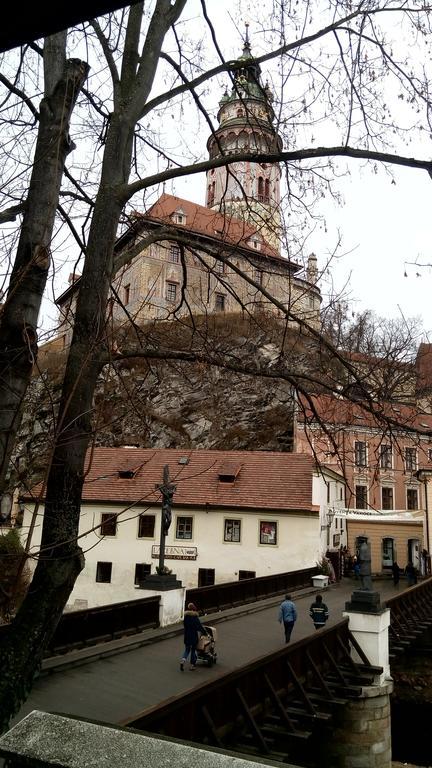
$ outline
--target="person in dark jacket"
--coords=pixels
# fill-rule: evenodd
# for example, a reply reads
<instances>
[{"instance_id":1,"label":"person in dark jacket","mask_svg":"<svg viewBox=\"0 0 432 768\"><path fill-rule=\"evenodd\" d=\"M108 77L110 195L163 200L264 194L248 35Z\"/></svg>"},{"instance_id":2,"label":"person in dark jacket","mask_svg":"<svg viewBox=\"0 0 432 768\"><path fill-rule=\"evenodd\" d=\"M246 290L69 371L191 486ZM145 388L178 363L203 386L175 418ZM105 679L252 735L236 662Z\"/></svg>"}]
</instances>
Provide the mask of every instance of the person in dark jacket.
<instances>
[{"instance_id":1,"label":"person in dark jacket","mask_svg":"<svg viewBox=\"0 0 432 768\"><path fill-rule=\"evenodd\" d=\"M187 609L184 613L184 641L185 647L184 652L180 660L180 670L184 672L184 665L190 653L190 670L196 669L197 651L196 652L197 646L199 640L200 634L206 634L204 628L200 622L198 612L196 607L193 603L189 603Z\"/></svg>"},{"instance_id":2,"label":"person in dark jacket","mask_svg":"<svg viewBox=\"0 0 432 768\"><path fill-rule=\"evenodd\" d=\"M391 567L393 579L394 586L398 586L400 578L400 568L397 562L398 561L394 561Z\"/></svg>"},{"instance_id":3,"label":"person in dark jacket","mask_svg":"<svg viewBox=\"0 0 432 768\"><path fill-rule=\"evenodd\" d=\"M280 604L278 619L280 623L283 623L284 627L286 644L290 642L291 635L297 616L297 612L295 604L291 599L291 595L287 594L284 601Z\"/></svg>"},{"instance_id":4,"label":"person in dark jacket","mask_svg":"<svg viewBox=\"0 0 432 768\"><path fill-rule=\"evenodd\" d=\"M412 562L410 560L405 568L405 574L407 578L408 584L409 587L414 585L417 584L417 572Z\"/></svg>"},{"instance_id":5,"label":"person in dark jacket","mask_svg":"<svg viewBox=\"0 0 432 768\"><path fill-rule=\"evenodd\" d=\"M324 603L321 595L317 595L315 601L311 604L310 609L310 615L313 621L316 630L324 627L329 616L328 606Z\"/></svg>"}]
</instances>

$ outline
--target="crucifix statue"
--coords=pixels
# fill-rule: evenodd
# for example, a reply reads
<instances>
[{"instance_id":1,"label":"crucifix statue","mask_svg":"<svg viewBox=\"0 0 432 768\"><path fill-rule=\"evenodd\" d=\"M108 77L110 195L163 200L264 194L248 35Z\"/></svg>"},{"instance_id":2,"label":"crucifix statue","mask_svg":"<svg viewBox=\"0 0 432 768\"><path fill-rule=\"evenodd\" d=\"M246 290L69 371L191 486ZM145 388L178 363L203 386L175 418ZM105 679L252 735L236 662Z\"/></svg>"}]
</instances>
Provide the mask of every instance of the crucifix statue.
<instances>
[{"instance_id":1,"label":"crucifix statue","mask_svg":"<svg viewBox=\"0 0 432 768\"><path fill-rule=\"evenodd\" d=\"M168 533L171 522L171 511L174 492L176 491L176 486L170 482L169 471L168 465L165 465L163 471L163 482L158 487L162 495L162 511L160 543L159 562L158 568L159 573L163 573L165 554L165 539Z\"/></svg>"}]
</instances>

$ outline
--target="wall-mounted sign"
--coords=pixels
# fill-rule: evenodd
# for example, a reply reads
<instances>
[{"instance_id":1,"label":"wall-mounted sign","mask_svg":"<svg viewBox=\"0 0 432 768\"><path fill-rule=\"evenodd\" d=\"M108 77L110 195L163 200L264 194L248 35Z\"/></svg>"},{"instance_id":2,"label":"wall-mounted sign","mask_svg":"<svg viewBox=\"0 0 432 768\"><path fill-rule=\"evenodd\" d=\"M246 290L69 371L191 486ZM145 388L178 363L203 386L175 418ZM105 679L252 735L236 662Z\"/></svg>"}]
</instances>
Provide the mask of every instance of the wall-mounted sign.
<instances>
[{"instance_id":1,"label":"wall-mounted sign","mask_svg":"<svg viewBox=\"0 0 432 768\"><path fill-rule=\"evenodd\" d=\"M197 547L179 546L165 546L165 559L184 560L197 560ZM159 558L160 545L152 545L152 558Z\"/></svg>"}]
</instances>

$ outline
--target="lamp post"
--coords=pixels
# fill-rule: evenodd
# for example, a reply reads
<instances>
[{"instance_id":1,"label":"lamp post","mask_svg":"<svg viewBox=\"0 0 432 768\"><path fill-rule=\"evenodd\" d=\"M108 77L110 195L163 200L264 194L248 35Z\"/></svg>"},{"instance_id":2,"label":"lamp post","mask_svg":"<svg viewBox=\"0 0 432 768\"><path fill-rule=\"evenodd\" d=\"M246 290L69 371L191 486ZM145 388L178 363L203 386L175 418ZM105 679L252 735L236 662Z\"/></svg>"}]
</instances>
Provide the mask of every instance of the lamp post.
<instances>
[{"instance_id":1,"label":"lamp post","mask_svg":"<svg viewBox=\"0 0 432 768\"><path fill-rule=\"evenodd\" d=\"M172 508L173 495L176 490L176 486L170 482L169 471L169 466L165 464L163 471L163 482L158 487L162 495L161 525L159 558L158 571L161 576L164 570L165 552L165 540L168 533L171 522L172 516L171 512Z\"/></svg>"}]
</instances>

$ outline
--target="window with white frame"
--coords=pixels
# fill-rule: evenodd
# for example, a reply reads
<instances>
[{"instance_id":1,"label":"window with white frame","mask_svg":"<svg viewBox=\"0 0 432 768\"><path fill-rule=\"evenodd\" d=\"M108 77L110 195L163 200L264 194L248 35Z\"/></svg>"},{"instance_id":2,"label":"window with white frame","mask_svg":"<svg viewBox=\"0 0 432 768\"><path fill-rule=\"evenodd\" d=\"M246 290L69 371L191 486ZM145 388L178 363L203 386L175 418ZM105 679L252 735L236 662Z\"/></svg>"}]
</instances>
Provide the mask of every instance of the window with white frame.
<instances>
[{"instance_id":1,"label":"window with white frame","mask_svg":"<svg viewBox=\"0 0 432 768\"><path fill-rule=\"evenodd\" d=\"M406 471L411 472L415 472L417 469L417 449L414 447L405 447L405 467Z\"/></svg>"},{"instance_id":2,"label":"window with white frame","mask_svg":"<svg viewBox=\"0 0 432 768\"><path fill-rule=\"evenodd\" d=\"M138 520L138 538L154 538L155 522L155 516L146 514L140 514Z\"/></svg>"},{"instance_id":3,"label":"window with white frame","mask_svg":"<svg viewBox=\"0 0 432 768\"><path fill-rule=\"evenodd\" d=\"M380 465L381 469L392 469L392 446L389 444L381 444L380 449Z\"/></svg>"},{"instance_id":4,"label":"window with white frame","mask_svg":"<svg viewBox=\"0 0 432 768\"><path fill-rule=\"evenodd\" d=\"M355 486L355 505L356 509L367 509L368 504L367 503L367 486L365 485L359 484Z\"/></svg>"},{"instance_id":5,"label":"window with white frame","mask_svg":"<svg viewBox=\"0 0 432 768\"><path fill-rule=\"evenodd\" d=\"M181 516L177 517L176 526L176 538L184 540L192 540L193 521L193 517L187 517Z\"/></svg>"},{"instance_id":6,"label":"window with white frame","mask_svg":"<svg viewBox=\"0 0 432 768\"><path fill-rule=\"evenodd\" d=\"M277 545L277 521L260 521L259 526L259 538L260 544L269 545Z\"/></svg>"},{"instance_id":7,"label":"window with white frame","mask_svg":"<svg viewBox=\"0 0 432 768\"><path fill-rule=\"evenodd\" d=\"M355 467L367 467L367 443L364 441L355 441Z\"/></svg>"},{"instance_id":8,"label":"window with white frame","mask_svg":"<svg viewBox=\"0 0 432 768\"><path fill-rule=\"evenodd\" d=\"M407 488L407 510L416 510L419 508L418 503L418 488Z\"/></svg>"},{"instance_id":9,"label":"window with white frame","mask_svg":"<svg viewBox=\"0 0 432 768\"><path fill-rule=\"evenodd\" d=\"M383 486L381 490L382 502L382 510L394 510L393 493L393 487Z\"/></svg>"},{"instance_id":10,"label":"window with white frame","mask_svg":"<svg viewBox=\"0 0 432 768\"><path fill-rule=\"evenodd\" d=\"M239 543L241 535L241 521L237 519L225 519L224 524L224 542L232 542Z\"/></svg>"}]
</instances>

